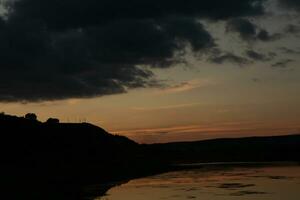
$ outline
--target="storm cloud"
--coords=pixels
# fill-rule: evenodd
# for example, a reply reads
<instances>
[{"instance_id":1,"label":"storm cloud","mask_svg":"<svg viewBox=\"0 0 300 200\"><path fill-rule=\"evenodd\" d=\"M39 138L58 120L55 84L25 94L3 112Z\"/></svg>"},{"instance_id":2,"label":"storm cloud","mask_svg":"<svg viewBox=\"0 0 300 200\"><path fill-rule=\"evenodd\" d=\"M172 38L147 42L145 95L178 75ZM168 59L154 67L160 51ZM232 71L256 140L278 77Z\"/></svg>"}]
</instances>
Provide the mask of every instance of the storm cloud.
<instances>
[{"instance_id":1,"label":"storm cloud","mask_svg":"<svg viewBox=\"0 0 300 200\"><path fill-rule=\"evenodd\" d=\"M282 60L277 62L271 65L273 68L287 68L290 63L294 62L294 60L290 59L284 59Z\"/></svg>"},{"instance_id":2,"label":"storm cloud","mask_svg":"<svg viewBox=\"0 0 300 200\"><path fill-rule=\"evenodd\" d=\"M287 7L287 8L300 11L300 1L298 0L279 0L280 4L283 6Z\"/></svg>"},{"instance_id":3,"label":"storm cloud","mask_svg":"<svg viewBox=\"0 0 300 200\"><path fill-rule=\"evenodd\" d=\"M229 32L234 32L238 33L241 38L242 39L248 42L259 41L265 41L263 42L273 41L279 39L280 39L281 35L279 34L270 34L267 30L260 28L251 22L250 20L242 18L234 18L236 19L229 20L227 23L226 31Z\"/></svg>"},{"instance_id":4,"label":"storm cloud","mask_svg":"<svg viewBox=\"0 0 300 200\"><path fill-rule=\"evenodd\" d=\"M191 0L187 1L179 0L166 0L162 1L158 0L146 0L142 1L138 0L125 1L119 0L101 0L97 1L93 0L46 0L42 1L38 0L15 0L9 5L13 11L10 15L14 18L31 19L41 20L46 23L48 27L58 29L75 28L103 24L122 19L158 19L174 15L188 17L195 17L215 19L223 19L232 17L251 16L259 15L264 13L263 4L266 0L229 0L225 1L217 0Z\"/></svg>"},{"instance_id":5,"label":"storm cloud","mask_svg":"<svg viewBox=\"0 0 300 200\"><path fill-rule=\"evenodd\" d=\"M246 58L236 55L232 53L222 53L224 54L215 55L210 57L209 61L210 61L217 64L222 64L227 62L229 63L236 64L240 66L241 66L252 63L251 62L251 61Z\"/></svg>"},{"instance_id":6,"label":"storm cloud","mask_svg":"<svg viewBox=\"0 0 300 200\"><path fill-rule=\"evenodd\" d=\"M256 61L269 61L271 59L270 56L265 55L261 53L257 52L253 50L247 50L246 53L247 56L252 59Z\"/></svg>"},{"instance_id":7,"label":"storm cloud","mask_svg":"<svg viewBox=\"0 0 300 200\"><path fill-rule=\"evenodd\" d=\"M0 101L35 101L91 97L128 92L127 89L158 86L160 82L156 79L151 71L151 67L162 68L171 67L174 63L181 62L180 56L188 45L196 53L204 54L216 46L214 39L211 35L199 21L199 19L220 20L262 15L264 13L263 0L230 0L226 1L216 0L192 0L187 2L180 0L151 1L89 0L16 0L6 3L7 14L0 19ZM241 62L245 61L231 55L225 55L214 62L222 62L226 60ZM269 40L268 32L254 35L262 40ZM147 70L144 66L150 66ZM249 36L253 35L250 30Z\"/></svg>"}]
</instances>

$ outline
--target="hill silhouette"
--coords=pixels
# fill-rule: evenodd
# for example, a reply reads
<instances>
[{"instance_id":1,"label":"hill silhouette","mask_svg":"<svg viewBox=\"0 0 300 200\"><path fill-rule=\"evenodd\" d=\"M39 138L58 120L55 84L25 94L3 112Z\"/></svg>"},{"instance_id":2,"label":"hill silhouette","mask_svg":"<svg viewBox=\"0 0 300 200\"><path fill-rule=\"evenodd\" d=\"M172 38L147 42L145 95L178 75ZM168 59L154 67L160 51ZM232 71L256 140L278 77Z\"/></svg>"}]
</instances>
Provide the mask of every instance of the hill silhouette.
<instances>
[{"instance_id":1,"label":"hill silhouette","mask_svg":"<svg viewBox=\"0 0 300 200\"><path fill-rule=\"evenodd\" d=\"M88 123L60 123L56 120L51 122L48 121L44 123L37 121L33 115L27 115L27 117L19 117L0 114L0 151L1 165L3 169L0 173L1 180L5 183L6 191L10 191L10 195L16 195L15 199L29 195L28 199L45 199L45 191L50 198L49 191L62 191L58 193L63 195L63 199L68 199L65 194L70 193L69 197L79 196L79 194L73 194L75 188L81 188L83 185L97 183L104 183L112 181L119 181L150 174L161 171L162 167L160 162L145 157L139 144L123 136L113 135L107 132L103 129ZM37 191L32 191L33 188L38 188ZM57 195L52 199L59 199Z\"/></svg>"},{"instance_id":2,"label":"hill silhouette","mask_svg":"<svg viewBox=\"0 0 300 200\"><path fill-rule=\"evenodd\" d=\"M0 118L0 124L1 138L0 145L3 153L2 158L4 161L11 162L29 161L36 162L36 161L43 162L96 162L108 159L113 160L121 154L129 153L139 145L126 137L109 134L103 129L88 123L44 123L34 120L18 117L3 115Z\"/></svg>"},{"instance_id":3,"label":"hill silhouette","mask_svg":"<svg viewBox=\"0 0 300 200\"><path fill-rule=\"evenodd\" d=\"M276 161L299 161L300 145L300 135L295 135L271 137L259 137L209 140L203 141L145 145L137 143L123 136L113 135L101 128L88 123L59 123L58 119L51 118L44 123L37 120L35 114L31 113L23 117L10 116L2 113L0 117L0 156L3 169L0 173L2 181L6 182L5 191L17 199L26 196L30 196L26 199L81 199L79 192L84 185L99 183L116 182L167 171L181 169L178 164L205 162L246 162L253 161L257 162ZM103 193L113 185L101 189ZM55 196L51 196L54 191Z\"/></svg>"},{"instance_id":4,"label":"hill silhouette","mask_svg":"<svg viewBox=\"0 0 300 200\"><path fill-rule=\"evenodd\" d=\"M216 139L191 142L180 142L161 144L146 145L147 150L154 154L158 154L170 163L177 164L187 163L212 162L269 162L284 161L299 162L300 160L299 153L300 155L300 135L296 135L275 136L236 138L232 138Z\"/></svg>"}]
</instances>

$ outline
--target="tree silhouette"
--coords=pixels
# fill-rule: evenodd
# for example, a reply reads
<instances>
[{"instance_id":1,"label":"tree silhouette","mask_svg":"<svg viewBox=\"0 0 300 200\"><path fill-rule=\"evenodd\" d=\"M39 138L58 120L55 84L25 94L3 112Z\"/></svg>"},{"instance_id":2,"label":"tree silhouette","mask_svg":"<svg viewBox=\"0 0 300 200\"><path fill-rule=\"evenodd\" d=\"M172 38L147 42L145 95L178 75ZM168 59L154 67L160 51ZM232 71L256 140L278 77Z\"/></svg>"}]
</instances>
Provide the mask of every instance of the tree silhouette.
<instances>
[{"instance_id":1,"label":"tree silhouette","mask_svg":"<svg viewBox=\"0 0 300 200\"><path fill-rule=\"evenodd\" d=\"M60 122L59 119L55 118L49 118L46 122L46 123L51 124L56 124Z\"/></svg>"},{"instance_id":2,"label":"tree silhouette","mask_svg":"<svg viewBox=\"0 0 300 200\"><path fill-rule=\"evenodd\" d=\"M37 115L34 113L28 113L25 115L25 119L32 120L32 121L36 121L37 119Z\"/></svg>"}]
</instances>

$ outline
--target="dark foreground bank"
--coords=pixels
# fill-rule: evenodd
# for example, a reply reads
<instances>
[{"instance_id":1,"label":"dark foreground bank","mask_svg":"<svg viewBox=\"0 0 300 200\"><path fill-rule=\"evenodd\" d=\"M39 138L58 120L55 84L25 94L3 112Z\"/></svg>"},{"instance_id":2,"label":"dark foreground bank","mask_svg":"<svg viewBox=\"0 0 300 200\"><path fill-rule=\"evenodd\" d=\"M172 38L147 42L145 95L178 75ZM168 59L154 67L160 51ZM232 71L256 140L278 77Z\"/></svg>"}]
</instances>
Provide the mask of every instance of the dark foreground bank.
<instances>
[{"instance_id":1,"label":"dark foreground bank","mask_svg":"<svg viewBox=\"0 0 300 200\"><path fill-rule=\"evenodd\" d=\"M86 196L85 185L100 184L102 189L97 191L103 193L115 184L106 185L102 183L117 183L130 179L183 168L183 166L178 167L178 164L187 163L210 162L235 162L254 161L258 162L275 161L294 161L299 162L300 144L300 135L296 135L273 137L262 137L231 139L222 139L205 141L146 145L141 145L125 137L110 134L98 127L87 123L72 124L60 123L56 120L50 120L44 123L38 121L34 118L27 118L11 116L0 114L0 152L2 169L0 178L4 185L3 190L9 199L53 199L57 200L64 199L84 199ZM93 191L89 197L93 198Z\"/></svg>"}]
</instances>

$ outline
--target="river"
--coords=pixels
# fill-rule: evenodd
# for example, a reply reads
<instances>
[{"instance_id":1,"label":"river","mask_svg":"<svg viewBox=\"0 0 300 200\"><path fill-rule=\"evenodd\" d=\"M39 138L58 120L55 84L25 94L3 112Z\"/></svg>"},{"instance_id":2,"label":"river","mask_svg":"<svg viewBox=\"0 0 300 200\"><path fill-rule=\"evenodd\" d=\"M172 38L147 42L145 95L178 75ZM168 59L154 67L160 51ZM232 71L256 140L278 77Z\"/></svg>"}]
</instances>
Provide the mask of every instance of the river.
<instances>
[{"instance_id":1,"label":"river","mask_svg":"<svg viewBox=\"0 0 300 200\"><path fill-rule=\"evenodd\" d=\"M191 199L212 200L251 200L255 199L268 200L300 200L300 166L295 165L281 166L283 165L269 166L225 166L208 167L204 167L197 169L182 170L133 180L112 188L107 191L105 195L94 198L94 200L182 200Z\"/></svg>"}]
</instances>

